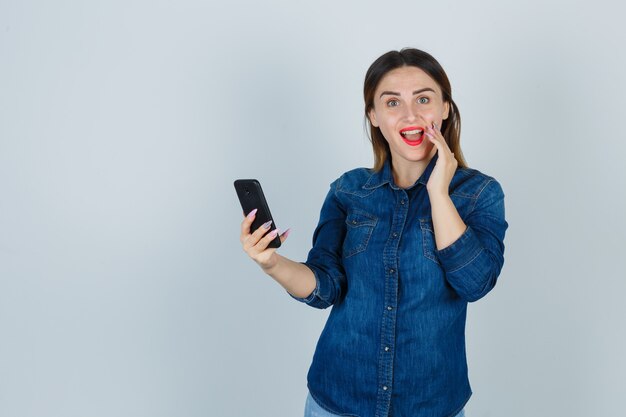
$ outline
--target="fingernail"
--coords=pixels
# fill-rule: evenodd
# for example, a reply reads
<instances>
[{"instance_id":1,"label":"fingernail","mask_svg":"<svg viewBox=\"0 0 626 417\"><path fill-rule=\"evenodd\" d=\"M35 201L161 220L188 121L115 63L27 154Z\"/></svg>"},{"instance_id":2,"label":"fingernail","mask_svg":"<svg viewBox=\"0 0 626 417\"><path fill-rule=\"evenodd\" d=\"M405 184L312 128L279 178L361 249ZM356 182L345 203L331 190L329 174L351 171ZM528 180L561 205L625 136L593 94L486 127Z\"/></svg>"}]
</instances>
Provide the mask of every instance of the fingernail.
<instances>
[{"instance_id":1,"label":"fingernail","mask_svg":"<svg viewBox=\"0 0 626 417\"><path fill-rule=\"evenodd\" d=\"M256 208L252 210L247 216L248 218L252 218L256 213L258 209L257 210Z\"/></svg>"},{"instance_id":2,"label":"fingernail","mask_svg":"<svg viewBox=\"0 0 626 417\"><path fill-rule=\"evenodd\" d=\"M269 235L271 238L275 238L278 235L279 229L274 229L273 231L269 233Z\"/></svg>"},{"instance_id":3,"label":"fingernail","mask_svg":"<svg viewBox=\"0 0 626 417\"><path fill-rule=\"evenodd\" d=\"M272 220L268 221L261 226L265 229L269 229L271 224L272 224Z\"/></svg>"},{"instance_id":4,"label":"fingernail","mask_svg":"<svg viewBox=\"0 0 626 417\"><path fill-rule=\"evenodd\" d=\"M291 228L289 228L280 236L286 238L289 236L289 235L291 231Z\"/></svg>"}]
</instances>

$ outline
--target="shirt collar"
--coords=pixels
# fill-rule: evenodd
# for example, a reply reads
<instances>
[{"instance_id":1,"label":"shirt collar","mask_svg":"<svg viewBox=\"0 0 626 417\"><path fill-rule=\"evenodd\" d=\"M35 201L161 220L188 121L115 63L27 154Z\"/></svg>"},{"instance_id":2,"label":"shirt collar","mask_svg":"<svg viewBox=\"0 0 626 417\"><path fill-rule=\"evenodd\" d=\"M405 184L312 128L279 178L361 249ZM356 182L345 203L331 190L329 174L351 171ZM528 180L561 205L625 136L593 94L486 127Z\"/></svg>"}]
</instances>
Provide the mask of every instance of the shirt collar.
<instances>
[{"instance_id":1,"label":"shirt collar","mask_svg":"<svg viewBox=\"0 0 626 417\"><path fill-rule=\"evenodd\" d=\"M374 189L388 183L393 189L400 189L395 184L393 178L390 158L388 157L385 162L383 168L377 172L373 172L363 188L366 189ZM425 186L427 183L438 158L438 153L434 153L436 154L432 157L423 173L413 185L406 189L411 189L418 183Z\"/></svg>"}]
</instances>

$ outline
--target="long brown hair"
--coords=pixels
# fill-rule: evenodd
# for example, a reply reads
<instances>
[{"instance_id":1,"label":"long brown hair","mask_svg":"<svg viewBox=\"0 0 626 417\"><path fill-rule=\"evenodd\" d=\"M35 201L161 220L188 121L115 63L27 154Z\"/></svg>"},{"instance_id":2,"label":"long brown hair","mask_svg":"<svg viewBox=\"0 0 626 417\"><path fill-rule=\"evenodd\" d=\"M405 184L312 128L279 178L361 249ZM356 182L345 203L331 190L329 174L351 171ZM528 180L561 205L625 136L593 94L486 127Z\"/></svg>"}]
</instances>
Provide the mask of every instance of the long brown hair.
<instances>
[{"instance_id":1,"label":"long brown hair","mask_svg":"<svg viewBox=\"0 0 626 417\"><path fill-rule=\"evenodd\" d=\"M432 78L441 88L444 102L448 102L450 107L448 118L442 121L441 131L447 143L454 155L460 168L468 167L463 156L460 145L461 120L459 110L452 98L451 91L451 85L445 72L436 59L426 52L413 48L404 48L399 51L391 51L384 54L374 61L367 71L364 83L365 116L366 124L369 124L370 138L373 147L374 157L374 171L380 171L390 154L389 146L382 133L378 127L374 127L369 119L369 112L373 108L375 91L383 77L392 70L406 66L413 66L422 70Z\"/></svg>"}]
</instances>

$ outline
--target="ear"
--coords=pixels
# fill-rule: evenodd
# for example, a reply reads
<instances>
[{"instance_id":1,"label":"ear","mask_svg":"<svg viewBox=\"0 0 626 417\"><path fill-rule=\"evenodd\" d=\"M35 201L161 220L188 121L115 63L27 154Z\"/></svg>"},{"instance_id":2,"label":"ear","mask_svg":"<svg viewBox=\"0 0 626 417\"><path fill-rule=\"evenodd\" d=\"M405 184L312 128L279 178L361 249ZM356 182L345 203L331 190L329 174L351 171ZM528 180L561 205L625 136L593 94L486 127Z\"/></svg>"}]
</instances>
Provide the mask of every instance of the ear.
<instances>
[{"instance_id":1,"label":"ear","mask_svg":"<svg viewBox=\"0 0 626 417\"><path fill-rule=\"evenodd\" d=\"M379 127L378 122L377 124L375 112L373 106L368 113L369 120L371 124L375 127Z\"/></svg>"},{"instance_id":2,"label":"ear","mask_svg":"<svg viewBox=\"0 0 626 417\"><path fill-rule=\"evenodd\" d=\"M444 111L442 119L445 120L447 119L449 115L450 104L447 100L445 103L444 101Z\"/></svg>"}]
</instances>

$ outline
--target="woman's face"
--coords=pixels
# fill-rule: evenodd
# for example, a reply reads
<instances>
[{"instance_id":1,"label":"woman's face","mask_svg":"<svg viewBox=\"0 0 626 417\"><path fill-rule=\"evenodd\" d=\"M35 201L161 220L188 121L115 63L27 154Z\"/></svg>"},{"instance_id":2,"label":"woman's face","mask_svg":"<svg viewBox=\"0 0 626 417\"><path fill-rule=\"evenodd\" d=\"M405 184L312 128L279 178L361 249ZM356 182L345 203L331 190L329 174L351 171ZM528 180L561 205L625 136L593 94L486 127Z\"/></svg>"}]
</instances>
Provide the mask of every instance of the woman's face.
<instances>
[{"instance_id":1,"label":"woman's face","mask_svg":"<svg viewBox=\"0 0 626 417\"><path fill-rule=\"evenodd\" d=\"M425 128L435 122L440 128L443 120L447 119L449 110L449 102L444 102L440 87L433 79L422 70L413 66L405 66L390 71L381 79L374 96L374 104L368 115L373 126L380 128L383 135L388 142L394 164L408 162L429 161L434 154L433 148L434 144L425 136Z\"/></svg>"}]
</instances>

